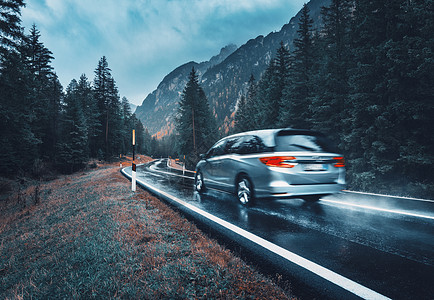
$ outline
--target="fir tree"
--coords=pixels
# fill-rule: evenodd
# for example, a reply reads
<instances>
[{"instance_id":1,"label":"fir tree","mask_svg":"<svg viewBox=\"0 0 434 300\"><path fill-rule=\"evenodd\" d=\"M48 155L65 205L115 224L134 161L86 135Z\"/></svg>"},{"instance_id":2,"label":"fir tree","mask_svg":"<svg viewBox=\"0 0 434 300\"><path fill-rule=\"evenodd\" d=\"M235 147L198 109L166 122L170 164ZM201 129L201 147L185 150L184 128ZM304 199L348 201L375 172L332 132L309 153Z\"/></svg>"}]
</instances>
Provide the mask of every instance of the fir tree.
<instances>
[{"instance_id":1,"label":"fir tree","mask_svg":"<svg viewBox=\"0 0 434 300\"><path fill-rule=\"evenodd\" d=\"M88 159L87 152L87 131L85 115L83 111L83 104L80 98L77 81L73 79L67 88L64 102L62 134L62 141L58 147L58 153L57 164L71 172L75 171L83 166Z\"/></svg>"},{"instance_id":2,"label":"fir tree","mask_svg":"<svg viewBox=\"0 0 434 300\"><path fill-rule=\"evenodd\" d=\"M119 154L122 150L122 137L121 126L122 126L120 102L118 91L114 80L111 74L106 57L104 55L98 63L98 65L95 71L94 88L94 95L100 115L99 122L102 126L100 137L99 135L97 146L99 150L104 151L105 158L108 159Z\"/></svg>"},{"instance_id":3,"label":"fir tree","mask_svg":"<svg viewBox=\"0 0 434 300\"><path fill-rule=\"evenodd\" d=\"M278 121L283 100L283 93L285 88L288 83L288 78L291 60L289 51L281 41L280 46L277 50L276 57L270 61L270 63L263 76L258 84L259 88L254 106L259 112L260 117L257 126L264 128L273 128L278 126Z\"/></svg>"},{"instance_id":4,"label":"fir tree","mask_svg":"<svg viewBox=\"0 0 434 300\"><path fill-rule=\"evenodd\" d=\"M253 106L258 110L258 115L255 119L256 127L261 128L271 128L276 127L277 117L280 110L280 106L282 91L280 84L279 68L274 58L270 63L265 72L258 84L258 91Z\"/></svg>"},{"instance_id":5,"label":"fir tree","mask_svg":"<svg viewBox=\"0 0 434 300\"><path fill-rule=\"evenodd\" d=\"M341 142L341 137L351 126L350 104L348 100L350 91L349 82L349 69L354 66L351 50L351 10L353 7L353 0L333 0L329 7L323 7L321 12L323 17L324 23L321 33L322 38L316 40L315 49L319 50L320 55L316 55L316 59L318 67L312 75L313 87L314 94L312 98L310 109L312 113L312 128L328 134L337 145ZM341 143L342 148L346 145Z\"/></svg>"},{"instance_id":6,"label":"fir tree","mask_svg":"<svg viewBox=\"0 0 434 300\"><path fill-rule=\"evenodd\" d=\"M16 169L25 170L29 170L38 154L38 146L41 142L34 134L32 130L31 124L35 117L32 107L31 88L30 84L31 78L24 63L24 59L18 54L13 52L8 54L4 57L3 64L0 75L0 172L3 174L16 174Z\"/></svg>"},{"instance_id":7,"label":"fir tree","mask_svg":"<svg viewBox=\"0 0 434 300\"><path fill-rule=\"evenodd\" d=\"M313 51L313 31L312 27L313 21L309 15L309 10L306 4L303 7L299 23L298 36L294 41L295 48L292 65L290 72L291 82L285 86L283 93L283 99L280 104L279 125L282 127L292 126L298 128L310 128L310 114L309 109L311 101L312 91L311 78L312 80L312 70L314 58Z\"/></svg>"},{"instance_id":8,"label":"fir tree","mask_svg":"<svg viewBox=\"0 0 434 300\"><path fill-rule=\"evenodd\" d=\"M58 120L58 117L63 88L61 86L51 64L53 57L51 51L46 48L40 40L41 35L35 24L33 25L28 36L27 35L22 50L24 54L28 71L30 72L31 80L30 84L32 89L31 96L33 98L32 109L35 116L31 125L33 131L37 138L41 140L39 147L39 157L48 158L54 156L54 146L56 142L56 131L57 125L55 121Z\"/></svg>"},{"instance_id":9,"label":"fir tree","mask_svg":"<svg viewBox=\"0 0 434 300\"><path fill-rule=\"evenodd\" d=\"M256 81L252 73L248 82L247 95L242 95L239 101L238 108L235 115L235 132L241 132L251 130L255 128L255 124L254 117L258 115L259 110L255 108L256 94Z\"/></svg>"},{"instance_id":10,"label":"fir tree","mask_svg":"<svg viewBox=\"0 0 434 300\"><path fill-rule=\"evenodd\" d=\"M198 75L193 67L189 75L189 79L181 95L179 106L178 115L176 121L176 128L178 136L178 143L179 153L182 155L190 155L194 160L197 159L198 152L206 151L216 139L217 135L215 120L210 111L208 102L204 92L200 86L198 80Z\"/></svg>"},{"instance_id":11,"label":"fir tree","mask_svg":"<svg viewBox=\"0 0 434 300\"><path fill-rule=\"evenodd\" d=\"M25 6L24 0L0 0L0 66L0 70L4 67L2 66L4 58L10 53L18 54L18 48L23 38L23 34L21 25L21 8Z\"/></svg>"},{"instance_id":12,"label":"fir tree","mask_svg":"<svg viewBox=\"0 0 434 300\"><path fill-rule=\"evenodd\" d=\"M88 136L87 146L88 152L89 150L88 156L96 158L98 153L98 137L101 136L101 132L102 132L100 120L101 113L98 109L97 103L90 83L87 78L85 74L82 74L79 79L76 92L79 99L82 104L84 116L85 117Z\"/></svg>"},{"instance_id":13,"label":"fir tree","mask_svg":"<svg viewBox=\"0 0 434 300\"><path fill-rule=\"evenodd\" d=\"M248 110L248 106L247 99L245 95L241 95L241 96L238 102L237 109L235 115L235 123L234 127L236 132L242 132L247 130L248 115L247 114Z\"/></svg>"}]
</instances>

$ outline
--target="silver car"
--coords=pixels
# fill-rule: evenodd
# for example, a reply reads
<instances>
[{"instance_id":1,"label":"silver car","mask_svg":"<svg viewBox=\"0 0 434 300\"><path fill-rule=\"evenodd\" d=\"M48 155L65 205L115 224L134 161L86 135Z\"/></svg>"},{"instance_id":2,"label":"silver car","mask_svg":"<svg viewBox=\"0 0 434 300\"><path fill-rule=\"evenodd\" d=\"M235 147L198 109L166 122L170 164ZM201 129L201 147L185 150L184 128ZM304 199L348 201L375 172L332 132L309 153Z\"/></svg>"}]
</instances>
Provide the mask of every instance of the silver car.
<instances>
[{"instance_id":1,"label":"silver car","mask_svg":"<svg viewBox=\"0 0 434 300\"><path fill-rule=\"evenodd\" d=\"M245 205L252 204L254 199L263 198L284 198L295 197L302 198L307 201L317 201L323 196L339 192L345 188L345 161L325 136L319 133L306 130L284 129L271 129L246 132L229 136L218 141L206 154L202 156L196 167L195 184L195 190L201 193L211 188L236 194L241 204Z\"/></svg>"}]
</instances>

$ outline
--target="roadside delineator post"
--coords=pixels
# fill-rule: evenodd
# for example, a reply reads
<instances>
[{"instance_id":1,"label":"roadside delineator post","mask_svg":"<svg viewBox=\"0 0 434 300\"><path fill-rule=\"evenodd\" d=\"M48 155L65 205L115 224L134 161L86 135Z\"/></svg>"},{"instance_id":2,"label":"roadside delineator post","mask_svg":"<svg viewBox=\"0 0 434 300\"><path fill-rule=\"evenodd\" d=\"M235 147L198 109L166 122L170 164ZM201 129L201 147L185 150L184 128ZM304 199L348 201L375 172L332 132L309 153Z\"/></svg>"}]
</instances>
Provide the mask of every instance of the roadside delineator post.
<instances>
[{"instance_id":1,"label":"roadside delineator post","mask_svg":"<svg viewBox=\"0 0 434 300\"><path fill-rule=\"evenodd\" d=\"M184 154L183 168L183 177L185 174L185 156Z\"/></svg>"},{"instance_id":2,"label":"roadside delineator post","mask_svg":"<svg viewBox=\"0 0 434 300\"><path fill-rule=\"evenodd\" d=\"M135 155L135 131L133 128L132 134L132 138L133 154L132 171L132 191L135 192L136 190L136 172Z\"/></svg>"},{"instance_id":3,"label":"roadside delineator post","mask_svg":"<svg viewBox=\"0 0 434 300\"><path fill-rule=\"evenodd\" d=\"M132 191L135 192L136 190L136 165L133 161L132 168Z\"/></svg>"}]
</instances>

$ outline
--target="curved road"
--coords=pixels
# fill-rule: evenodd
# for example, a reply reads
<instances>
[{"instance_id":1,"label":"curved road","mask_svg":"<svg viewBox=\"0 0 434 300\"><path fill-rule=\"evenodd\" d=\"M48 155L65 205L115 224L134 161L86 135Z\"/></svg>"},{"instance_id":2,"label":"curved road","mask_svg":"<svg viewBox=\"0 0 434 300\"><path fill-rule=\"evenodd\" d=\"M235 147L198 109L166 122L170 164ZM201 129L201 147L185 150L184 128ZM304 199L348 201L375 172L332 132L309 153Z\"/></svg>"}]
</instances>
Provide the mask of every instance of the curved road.
<instances>
[{"instance_id":1,"label":"curved road","mask_svg":"<svg viewBox=\"0 0 434 300\"><path fill-rule=\"evenodd\" d=\"M184 174L167 166L167 160L158 160L149 164L136 167L138 184L144 183L173 196L182 201L235 226L238 230L246 233L236 233L224 226L214 223L185 207L180 209L203 228L222 240L227 246L270 275L280 274L291 283L291 288L296 295L308 298L320 298L347 299L351 298L404 299L434 299L434 201L415 199L408 199L349 193L325 197L316 203L307 203L300 199L274 200L257 201L256 206L247 208L239 205L233 195L210 190L202 196L193 191L192 174ZM251 234L257 239L270 246L266 247L242 236ZM131 168L125 168L124 172L131 174Z\"/></svg>"}]
</instances>

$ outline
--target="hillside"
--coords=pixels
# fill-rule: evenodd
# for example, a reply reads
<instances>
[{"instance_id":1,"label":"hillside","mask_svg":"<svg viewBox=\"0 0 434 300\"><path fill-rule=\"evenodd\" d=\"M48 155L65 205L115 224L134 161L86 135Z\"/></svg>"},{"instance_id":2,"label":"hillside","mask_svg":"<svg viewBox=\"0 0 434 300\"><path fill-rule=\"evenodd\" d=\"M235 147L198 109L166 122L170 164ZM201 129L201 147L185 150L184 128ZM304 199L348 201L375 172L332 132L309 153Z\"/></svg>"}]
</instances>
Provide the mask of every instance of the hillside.
<instances>
[{"instance_id":1,"label":"hillside","mask_svg":"<svg viewBox=\"0 0 434 300\"><path fill-rule=\"evenodd\" d=\"M266 36L259 36L250 40L235 50L233 46L224 47L218 57L220 61L214 58L207 62L199 64L195 62L189 62L177 68L164 78L155 91L148 95L136 112L137 116L152 135L162 136L174 131L173 115L176 111L180 95L187 81L188 75L192 67L196 68L202 87L206 94L212 110L220 127L220 132L227 132L232 125L233 117L236 107L237 100L246 92L247 84L251 74L258 80L274 55L281 41L291 50L293 49L292 43L297 34L300 12L278 31L270 33ZM321 24L320 12L322 7L329 4L331 0L311 0L308 4L310 15L315 22L314 26L318 28Z\"/></svg>"},{"instance_id":2,"label":"hillside","mask_svg":"<svg viewBox=\"0 0 434 300\"><path fill-rule=\"evenodd\" d=\"M184 88L188 80L188 75L194 67L200 77L206 70L224 61L237 47L234 45L229 45L221 49L220 53L212 58L208 61L200 63L190 62L180 66L167 75L158 86L158 88L146 97L141 106L137 107L135 112L137 116L152 135L162 136L172 133L174 128L173 115L178 108L177 104L180 94Z\"/></svg>"},{"instance_id":3,"label":"hillside","mask_svg":"<svg viewBox=\"0 0 434 300\"><path fill-rule=\"evenodd\" d=\"M131 183L119 173L119 165L100 165L97 169L61 177L53 181L40 184L38 188L31 185L16 193L7 188L8 182L0 182L0 299L124 298L147 299L176 298L253 298L288 299L288 295L269 280L255 271L215 242L209 239L193 225L158 199L140 189L135 193L131 193Z\"/></svg>"}]
</instances>

